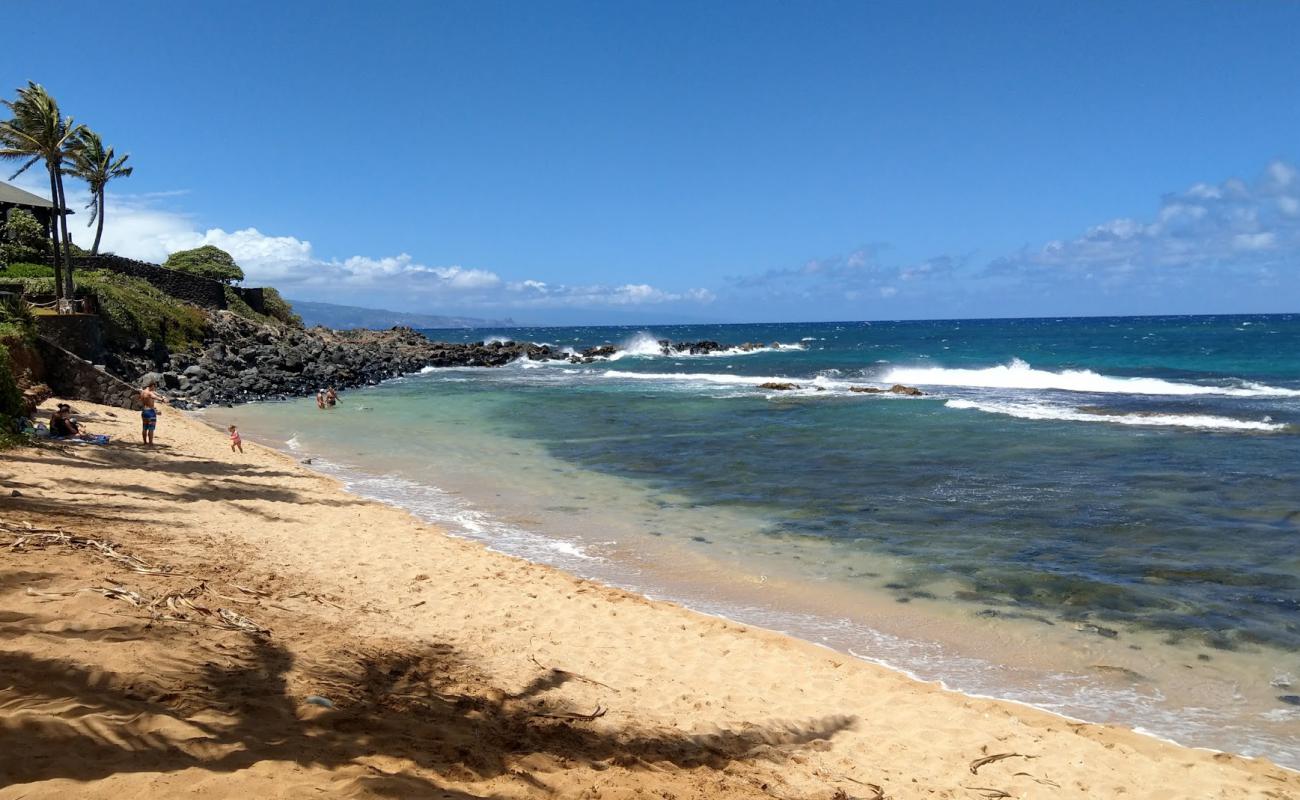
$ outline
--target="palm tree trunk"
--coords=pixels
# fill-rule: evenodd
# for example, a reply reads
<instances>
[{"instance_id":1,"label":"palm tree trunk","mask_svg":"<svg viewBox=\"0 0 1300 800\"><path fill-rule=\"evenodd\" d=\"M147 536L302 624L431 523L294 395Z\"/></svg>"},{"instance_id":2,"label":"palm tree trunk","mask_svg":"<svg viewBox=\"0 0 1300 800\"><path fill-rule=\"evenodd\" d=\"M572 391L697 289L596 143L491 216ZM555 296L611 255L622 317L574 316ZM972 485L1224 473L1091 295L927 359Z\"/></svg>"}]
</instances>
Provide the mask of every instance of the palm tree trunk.
<instances>
[{"instance_id":1,"label":"palm tree trunk","mask_svg":"<svg viewBox=\"0 0 1300 800\"><path fill-rule=\"evenodd\" d=\"M98 193L97 200L97 229L91 252L92 255L98 255L98 251L102 235L104 223L105 200L103 187L101 187Z\"/></svg>"},{"instance_id":2,"label":"palm tree trunk","mask_svg":"<svg viewBox=\"0 0 1300 800\"><path fill-rule=\"evenodd\" d=\"M62 222L62 232L64 253L66 268L64 277L66 283L65 298L72 301L75 297L75 288L73 280L73 266L70 247L71 241L67 223L66 203L61 172L57 176L61 224Z\"/></svg>"},{"instance_id":3,"label":"palm tree trunk","mask_svg":"<svg viewBox=\"0 0 1300 800\"><path fill-rule=\"evenodd\" d=\"M64 286L59 245L59 226L57 210L52 210L47 227L51 234L53 249L53 266L55 274L55 288L56 300L64 297ZM58 195L55 168L49 168L51 196L54 206L58 205Z\"/></svg>"}]
</instances>

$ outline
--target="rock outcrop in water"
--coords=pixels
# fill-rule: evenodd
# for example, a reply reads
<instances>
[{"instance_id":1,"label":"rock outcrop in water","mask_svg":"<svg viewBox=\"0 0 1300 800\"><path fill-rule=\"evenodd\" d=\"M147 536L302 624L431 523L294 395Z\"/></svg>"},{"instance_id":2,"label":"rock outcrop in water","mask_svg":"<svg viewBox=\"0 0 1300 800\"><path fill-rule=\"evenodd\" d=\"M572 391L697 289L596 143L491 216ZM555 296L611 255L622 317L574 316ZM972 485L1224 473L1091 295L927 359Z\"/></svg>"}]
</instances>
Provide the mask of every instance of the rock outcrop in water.
<instances>
[{"instance_id":1,"label":"rock outcrop in water","mask_svg":"<svg viewBox=\"0 0 1300 800\"><path fill-rule=\"evenodd\" d=\"M731 352L744 353L767 348L770 345L748 342L737 345L729 345L710 340L703 340L692 342L673 342L667 339L657 340L659 355L669 356L676 355L707 355L723 352ZM588 348L578 353L570 355L568 360L572 363L591 363L600 359L606 359L621 351L616 345L602 345ZM769 347L777 348L775 344Z\"/></svg>"},{"instance_id":2,"label":"rock outcrop in water","mask_svg":"<svg viewBox=\"0 0 1300 800\"><path fill-rule=\"evenodd\" d=\"M925 393L918 388L905 386L900 384L896 384L887 389L875 387L851 386L848 390L855 393L868 393L872 394L887 393L897 394L911 396L924 396Z\"/></svg>"},{"instance_id":3,"label":"rock outcrop in water","mask_svg":"<svg viewBox=\"0 0 1300 800\"><path fill-rule=\"evenodd\" d=\"M621 352L619 346L607 344L588 348L579 353L542 344L507 341L460 343L435 342L409 328L399 327L384 331L357 330L345 331L264 324L226 311L212 314L203 348L170 354L158 361L138 354L115 354L115 371L137 385L156 380L166 395L183 407L308 396L325 387L343 389L369 385L427 368L464 367L500 367L517 360L587 362L609 359ZM755 343L728 345L710 340L684 342L658 341L660 355L701 355L722 352L748 352L768 346ZM921 395L920 390L896 385L889 390L854 386L852 391ZM802 388L793 382L770 382L758 387L765 390L786 391Z\"/></svg>"},{"instance_id":4,"label":"rock outcrop in water","mask_svg":"<svg viewBox=\"0 0 1300 800\"><path fill-rule=\"evenodd\" d=\"M203 349L171 354L162 362L122 354L115 363L119 372L138 385L156 380L166 395L183 407L309 396L325 386L342 389L373 384L430 367L500 367L517 360L589 362L610 358L621 350L615 344L590 347L578 354L548 345L508 341L461 343L435 342L410 329L335 331L320 327L308 329L262 324L228 312L213 314ZM659 342L662 354L703 354L732 350L747 352L764 346L750 343L735 346L709 341L675 343L665 339Z\"/></svg>"},{"instance_id":5,"label":"rock outcrop in water","mask_svg":"<svg viewBox=\"0 0 1300 800\"><path fill-rule=\"evenodd\" d=\"M214 316L203 351L172 354L161 370L146 361L138 364L129 377L141 384L155 379L168 396L185 404L199 406L311 395L323 387L348 388L372 384L429 367L499 367L517 359L548 360L568 358L568 354L546 345L508 342L437 343L410 329L335 331L323 328L302 329L260 324L224 311Z\"/></svg>"}]
</instances>

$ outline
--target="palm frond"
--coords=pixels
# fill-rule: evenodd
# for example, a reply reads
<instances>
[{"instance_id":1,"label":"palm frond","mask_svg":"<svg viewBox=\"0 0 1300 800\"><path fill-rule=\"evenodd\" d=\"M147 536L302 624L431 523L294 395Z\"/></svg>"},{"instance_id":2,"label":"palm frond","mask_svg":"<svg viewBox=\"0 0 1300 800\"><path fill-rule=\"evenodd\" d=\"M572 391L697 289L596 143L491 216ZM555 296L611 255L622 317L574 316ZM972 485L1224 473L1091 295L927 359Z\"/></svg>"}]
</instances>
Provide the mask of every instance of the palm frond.
<instances>
[{"instance_id":1,"label":"palm frond","mask_svg":"<svg viewBox=\"0 0 1300 800\"><path fill-rule=\"evenodd\" d=\"M18 170L10 176L9 180L12 180L18 177L39 160L41 160L39 156L34 156L28 161Z\"/></svg>"}]
</instances>

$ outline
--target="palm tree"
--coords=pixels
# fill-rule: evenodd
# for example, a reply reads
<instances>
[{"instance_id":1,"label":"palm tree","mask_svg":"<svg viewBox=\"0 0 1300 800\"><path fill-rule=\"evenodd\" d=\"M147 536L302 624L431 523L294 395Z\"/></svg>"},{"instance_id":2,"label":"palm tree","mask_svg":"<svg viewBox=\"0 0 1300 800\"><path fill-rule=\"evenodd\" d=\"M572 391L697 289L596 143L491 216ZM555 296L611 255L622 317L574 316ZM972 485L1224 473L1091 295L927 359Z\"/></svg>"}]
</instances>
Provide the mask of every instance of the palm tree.
<instances>
[{"instance_id":1,"label":"palm tree","mask_svg":"<svg viewBox=\"0 0 1300 800\"><path fill-rule=\"evenodd\" d=\"M100 136L88 128L83 127L71 151L71 166L66 172L85 181L91 189L91 198L86 208L90 210L88 225L98 223L90 254L97 255L103 231L105 207L105 185L114 178L124 178L132 175L133 167L124 166L130 154L117 157L112 147L105 148Z\"/></svg>"},{"instance_id":2,"label":"palm tree","mask_svg":"<svg viewBox=\"0 0 1300 800\"><path fill-rule=\"evenodd\" d=\"M71 298L73 294L72 267L61 166L84 126L74 125L71 117L63 117L57 103L41 85L29 81L28 86L17 90L18 99L0 101L14 116L8 122L0 122L0 158L26 161L10 178L15 178L37 162L43 160L49 173L52 201L55 207L52 229L54 241L56 284L56 295L61 298ZM66 269L61 270L59 256L60 224L62 233L63 263Z\"/></svg>"}]
</instances>

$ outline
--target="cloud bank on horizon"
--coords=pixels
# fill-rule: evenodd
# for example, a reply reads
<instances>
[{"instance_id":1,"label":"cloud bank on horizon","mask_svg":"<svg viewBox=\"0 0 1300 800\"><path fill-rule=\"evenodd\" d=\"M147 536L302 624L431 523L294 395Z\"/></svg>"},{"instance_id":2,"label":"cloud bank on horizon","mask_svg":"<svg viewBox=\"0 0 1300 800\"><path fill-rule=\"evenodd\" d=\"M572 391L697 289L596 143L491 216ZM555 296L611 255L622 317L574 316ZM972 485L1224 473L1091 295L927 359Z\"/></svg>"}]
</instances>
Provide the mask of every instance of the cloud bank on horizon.
<instances>
[{"instance_id":1,"label":"cloud bank on horizon","mask_svg":"<svg viewBox=\"0 0 1300 800\"><path fill-rule=\"evenodd\" d=\"M891 309L922 316L963 316L962 312L1000 307L989 298L1000 297L1004 316L1053 315L1052 298L1069 297L1073 305L1090 300L1093 314L1154 313L1220 313L1294 310L1300 295L1300 169L1286 161L1274 160L1254 182L1233 177L1216 184L1198 183L1185 190L1164 195L1150 219L1116 218L1098 224L1072 238L1051 240L990 259L977 259L971 254L941 254L915 263L889 264L886 245L870 245L842 255L808 261L804 265L729 278L731 292L754 299L798 298L827 307L867 301L885 317ZM1271 288L1266 294L1273 307L1253 307L1260 293L1250 289Z\"/></svg>"},{"instance_id":2,"label":"cloud bank on horizon","mask_svg":"<svg viewBox=\"0 0 1300 800\"><path fill-rule=\"evenodd\" d=\"M244 268L250 285L272 285L298 299L381 305L409 311L520 311L554 309L658 310L739 321L767 319L853 319L987 315L990 296L1001 297L1002 316L1053 314L1052 297L1091 298L1095 314L1288 311L1300 297L1300 170L1288 161L1274 160L1252 181L1234 177L1164 195L1149 219L1115 218L1098 224L1070 239L1056 239L991 258L965 254L940 254L914 263L890 263L888 245L876 244L797 265L720 277L713 287L662 288L637 280L588 285L555 284L535 277L504 278L496 268L427 265L408 254L322 258L307 240L290 235L269 235L253 227L232 231L198 226L192 217L160 206L179 193L110 195L102 250L160 263L170 252L211 244L230 252ZM1278 305L1272 308L1233 307L1253 296L1242 289L1262 287Z\"/></svg>"},{"instance_id":3,"label":"cloud bank on horizon","mask_svg":"<svg viewBox=\"0 0 1300 800\"><path fill-rule=\"evenodd\" d=\"M156 207L158 195L125 195L109 196L102 250L142 260L162 263L170 253L210 244L230 253L244 269L248 285L273 285L295 298L353 303L369 294L382 298L405 298L406 311L426 310L430 303L448 307L509 308L623 307L672 303L707 303L713 300L712 292L697 287L673 293L644 283L613 285L560 285L530 278L508 282L492 270L459 266L429 266L404 253L391 256L356 255L337 260L317 257L310 242L290 235L268 235L252 227L228 232L221 228L200 229L189 215ZM84 199L74 194L68 202L74 204ZM409 308L413 301L422 307Z\"/></svg>"}]
</instances>

